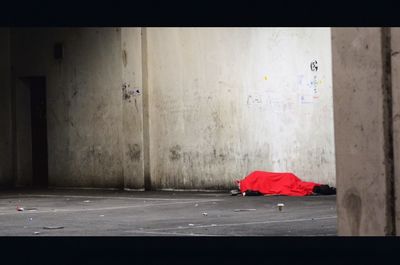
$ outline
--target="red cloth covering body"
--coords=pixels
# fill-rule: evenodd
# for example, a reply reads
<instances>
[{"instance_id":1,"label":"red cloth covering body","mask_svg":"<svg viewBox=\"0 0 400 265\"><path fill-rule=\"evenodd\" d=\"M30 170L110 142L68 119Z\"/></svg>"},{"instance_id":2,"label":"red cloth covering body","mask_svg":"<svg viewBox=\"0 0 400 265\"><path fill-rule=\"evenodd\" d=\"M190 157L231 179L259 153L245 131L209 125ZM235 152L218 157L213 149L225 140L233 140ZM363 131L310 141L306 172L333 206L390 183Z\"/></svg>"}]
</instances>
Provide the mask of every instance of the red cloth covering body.
<instances>
[{"instance_id":1,"label":"red cloth covering body","mask_svg":"<svg viewBox=\"0 0 400 265\"><path fill-rule=\"evenodd\" d=\"M320 186L321 184L310 182L305 182L299 179L298 177L291 173L278 173L259 171L254 171L242 180L239 181L240 185L240 190L242 193L248 190L257 191L263 194L276 195L299 196L304 196L311 195L314 187L316 186Z\"/></svg>"}]
</instances>

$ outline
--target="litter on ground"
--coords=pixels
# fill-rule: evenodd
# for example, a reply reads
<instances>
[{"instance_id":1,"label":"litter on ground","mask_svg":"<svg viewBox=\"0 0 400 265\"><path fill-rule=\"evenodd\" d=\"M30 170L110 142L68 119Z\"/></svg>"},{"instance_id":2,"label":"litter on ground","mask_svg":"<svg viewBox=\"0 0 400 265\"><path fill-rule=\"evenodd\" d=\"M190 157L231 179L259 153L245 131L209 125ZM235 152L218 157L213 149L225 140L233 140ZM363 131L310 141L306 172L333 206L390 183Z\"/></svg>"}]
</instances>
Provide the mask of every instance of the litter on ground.
<instances>
[{"instance_id":1,"label":"litter on ground","mask_svg":"<svg viewBox=\"0 0 400 265\"><path fill-rule=\"evenodd\" d=\"M43 228L43 229L50 230L62 229L65 227L61 226L46 226L44 227Z\"/></svg>"},{"instance_id":2,"label":"litter on ground","mask_svg":"<svg viewBox=\"0 0 400 265\"><path fill-rule=\"evenodd\" d=\"M254 211L257 209L235 209L234 212L250 211Z\"/></svg>"},{"instance_id":3,"label":"litter on ground","mask_svg":"<svg viewBox=\"0 0 400 265\"><path fill-rule=\"evenodd\" d=\"M235 196L239 194L240 194L240 190L232 190L230 191L231 195L231 196Z\"/></svg>"}]
</instances>

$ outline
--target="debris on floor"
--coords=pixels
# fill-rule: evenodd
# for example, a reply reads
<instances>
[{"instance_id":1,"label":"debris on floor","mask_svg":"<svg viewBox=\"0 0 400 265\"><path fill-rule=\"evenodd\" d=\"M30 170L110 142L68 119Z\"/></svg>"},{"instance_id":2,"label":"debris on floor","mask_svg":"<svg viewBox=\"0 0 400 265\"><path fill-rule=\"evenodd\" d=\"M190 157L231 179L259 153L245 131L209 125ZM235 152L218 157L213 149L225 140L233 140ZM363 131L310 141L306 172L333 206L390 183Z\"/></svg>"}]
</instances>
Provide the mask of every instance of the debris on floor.
<instances>
[{"instance_id":1,"label":"debris on floor","mask_svg":"<svg viewBox=\"0 0 400 265\"><path fill-rule=\"evenodd\" d=\"M23 210L30 211L37 211L37 208L26 208Z\"/></svg>"},{"instance_id":2,"label":"debris on floor","mask_svg":"<svg viewBox=\"0 0 400 265\"><path fill-rule=\"evenodd\" d=\"M194 226L194 224L187 224L190 226Z\"/></svg>"},{"instance_id":3,"label":"debris on floor","mask_svg":"<svg viewBox=\"0 0 400 265\"><path fill-rule=\"evenodd\" d=\"M16 210L19 211L24 211L24 208L20 207L17 206Z\"/></svg>"},{"instance_id":4,"label":"debris on floor","mask_svg":"<svg viewBox=\"0 0 400 265\"><path fill-rule=\"evenodd\" d=\"M88 203L91 202L90 200L86 200L82 202Z\"/></svg>"},{"instance_id":5,"label":"debris on floor","mask_svg":"<svg viewBox=\"0 0 400 265\"><path fill-rule=\"evenodd\" d=\"M284 205L283 203L278 203L277 206L280 212L281 210L282 212Z\"/></svg>"},{"instance_id":6,"label":"debris on floor","mask_svg":"<svg viewBox=\"0 0 400 265\"><path fill-rule=\"evenodd\" d=\"M237 190L231 190L230 192L231 196L235 196L239 194L240 194L240 190L236 189Z\"/></svg>"},{"instance_id":7,"label":"debris on floor","mask_svg":"<svg viewBox=\"0 0 400 265\"><path fill-rule=\"evenodd\" d=\"M202 213L203 216L207 216L209 214L205 212Z\"/></svg>"},{"instance_id":8,"label":"debris on floor","mask_svg":"<svg viewBox=\"0 0 400 265\"><path fill-rule=\"evenodd\" d=\"M257 209L235 209L234 212L238 212L249 211L254 211Z\"/></svg>"},{"instance_id":9,"label":"debris on floor","mask_svg":"<svg viewBox=\"0 0 400 265\"><path fill-rule=\"evenodd\" d=\"M39 235L40 233L41 232L36 232L38 231L32 233L35 235Z\"/></svg>"},{"instance_id":10,"label":"debris on floor","mask_svg":"<svg viewBox=\"0 0 400 265\"><path fill-rule=\"evenodd\" d=\"M50 230L54 230L61 229L65 228L62 226L44 226L43 229Z\"/></svg>"}]
</instances>

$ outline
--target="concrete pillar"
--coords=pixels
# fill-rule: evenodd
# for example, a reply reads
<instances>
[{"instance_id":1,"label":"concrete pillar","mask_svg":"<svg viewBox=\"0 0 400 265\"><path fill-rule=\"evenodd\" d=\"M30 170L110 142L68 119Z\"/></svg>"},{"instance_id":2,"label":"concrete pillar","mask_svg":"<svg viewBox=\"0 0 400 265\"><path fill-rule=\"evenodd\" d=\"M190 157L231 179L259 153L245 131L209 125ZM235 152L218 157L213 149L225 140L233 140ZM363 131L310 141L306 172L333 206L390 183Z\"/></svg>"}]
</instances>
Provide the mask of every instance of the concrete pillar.
<instances>
[{"instance_id":1,"label":"concrete pillar","mask_svg":"<svg viewBox=\"0 0 400 265\"><path fill-rule=\"evenodd\" d=\"M144 157L144 185L146 190L150 190L154 188L151 184L152 180L151 178L150 155L150 129L149 106L149 89L148 66L148 45L147 32L147 28L143 27L142 30L142 62L143 94L143 135Z\"/></svg>"},{"instance_id":2,"label":"concrete pillar","mask_svg":"<svg viewBox=\"0 0 400 265\"><path fill-rule=\"evenodd\" d=\"M143 130L143 122L142 117L143 113L142 100L142 63L141 28L121 28L122 74L122 92L123 138L123 149L124 187L126 189L144 190L144 179Z\"/></svg>"},{"instance_id":3,"label":"concrete pillar","mask_svg":"<svg viewBox=\"0 0 400 265\"><path fill-rule=\"evenodd\" d=\"M400 194L400 28L391 28L391 61L392 95L392 99L393 109L392 113L393 129L393 144L394 166L394 170L395 202L395 207L396 231L396 235L400 235L400 200L399 202Z\"/></svg>"},{"instance_id":4,"label":"concrete pillar","mask_svg":"<svg viewBox=\"0 0 400 265\"><path fill-rule=\"evenodd\" d=\"M388 30L379 28L332 28L333 83L335 140L337 183L338 235L390 235L394 233L393 212L392 204L393 200L391 189L393 179L391 157L391 125L390 114L391 110L390 95L390 62L387 57L388 47Z\"/></svg>"},{"instance_id":5,"label":"concrete pillar","mask_svg":"<svg viewBox=\"0 0 400 265\"><path fill-rule=\"evenodd\" d=\"M8 28L1 28L0 31L0 187L13 185L12 158L12 145L11 122L11 103L10 74L10 37Z\"/></svg>"}]
</instances>

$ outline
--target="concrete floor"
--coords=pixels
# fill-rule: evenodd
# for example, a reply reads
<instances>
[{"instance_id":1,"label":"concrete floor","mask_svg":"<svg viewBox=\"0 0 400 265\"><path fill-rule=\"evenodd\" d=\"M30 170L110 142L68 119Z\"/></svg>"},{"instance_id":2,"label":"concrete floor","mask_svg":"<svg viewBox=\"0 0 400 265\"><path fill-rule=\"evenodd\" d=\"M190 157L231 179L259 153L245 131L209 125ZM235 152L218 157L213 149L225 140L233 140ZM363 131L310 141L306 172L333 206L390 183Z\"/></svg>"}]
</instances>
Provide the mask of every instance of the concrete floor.
<instances>
[{"instance_id":1,"label":"concrete floor","mask_svg":"<svg viewBox=\"0 0 400 265\"><path fill-rule=\"evenodd\" d=\"M231 196L227 193L148 192L101 191L91 190L15 190L11 191L0 191L0 236L183 236L336 236L336 196L287 197L283 196L259 196L253 197ZM279 212L276 206L278 202L285 204L283 211ZM42 229L46 226L51 227L63 226L61 229ZM17 206L25 208L25 211L16 211Z\"/></svg>"}]
</instances>

